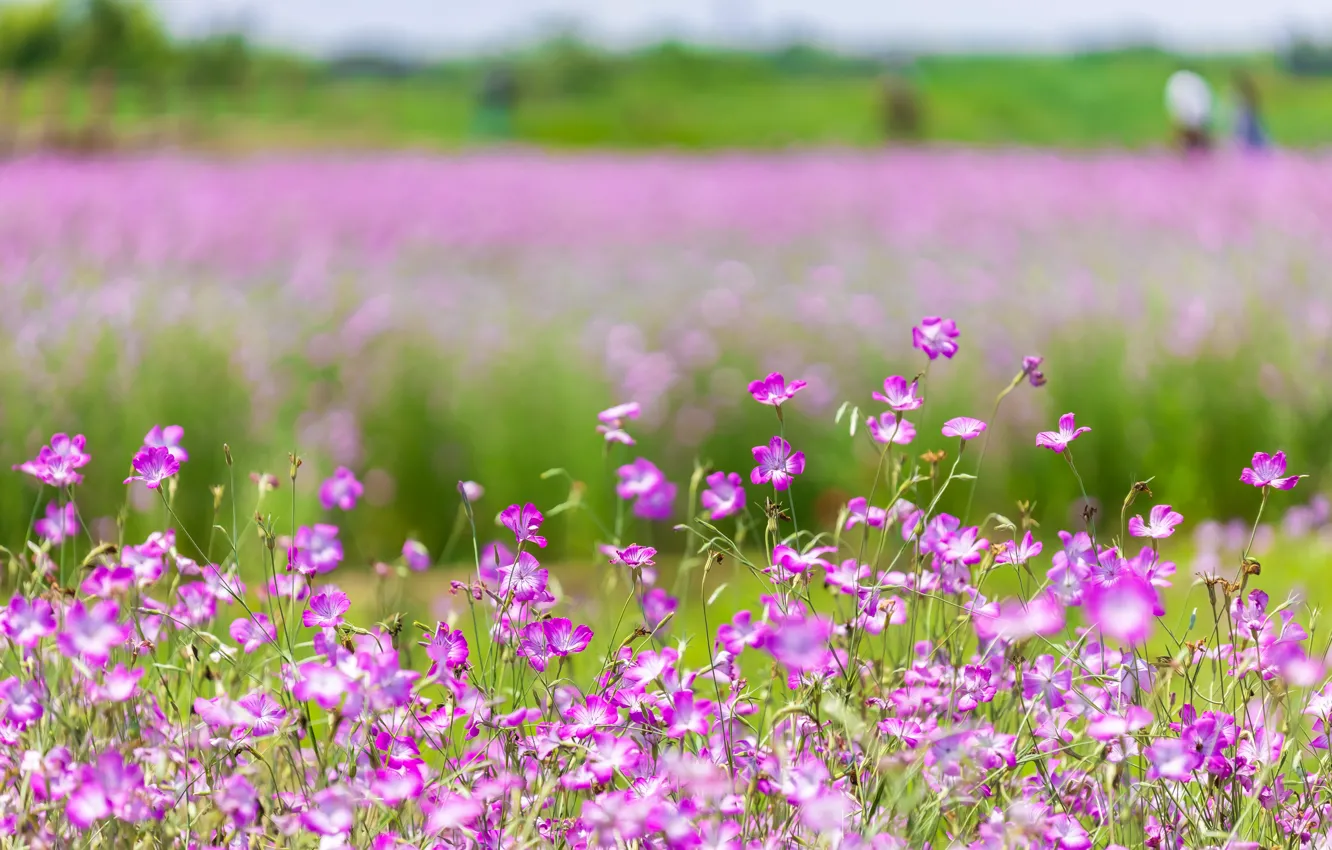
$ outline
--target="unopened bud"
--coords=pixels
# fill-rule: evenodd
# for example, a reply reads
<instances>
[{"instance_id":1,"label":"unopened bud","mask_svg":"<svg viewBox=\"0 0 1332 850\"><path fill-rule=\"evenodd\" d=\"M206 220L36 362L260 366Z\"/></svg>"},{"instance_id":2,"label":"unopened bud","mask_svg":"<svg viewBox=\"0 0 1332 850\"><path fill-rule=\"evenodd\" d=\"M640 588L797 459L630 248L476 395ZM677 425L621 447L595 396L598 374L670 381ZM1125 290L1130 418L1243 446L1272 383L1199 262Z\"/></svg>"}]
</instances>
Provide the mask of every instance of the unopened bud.
<instances>
[{"instance_id":1,"label":"unopened bud","mask_svg":"<svg viewBox=\"0 0 1332 850\"><path fill-rule=\"evenodd\" d=\"M230 444L224 443L222 448L226 464L230 467L233 466L233 459L229 445Z\"/></svg>"}]
</instances>

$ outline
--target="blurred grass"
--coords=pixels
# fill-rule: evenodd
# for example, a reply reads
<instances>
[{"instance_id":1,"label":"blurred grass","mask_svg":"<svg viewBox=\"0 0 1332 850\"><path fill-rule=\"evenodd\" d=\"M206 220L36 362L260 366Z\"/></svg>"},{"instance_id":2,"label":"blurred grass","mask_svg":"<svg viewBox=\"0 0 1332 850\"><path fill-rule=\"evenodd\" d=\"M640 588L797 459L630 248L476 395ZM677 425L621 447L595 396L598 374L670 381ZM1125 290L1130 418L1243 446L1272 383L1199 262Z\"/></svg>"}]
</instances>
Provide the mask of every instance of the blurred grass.
<instances>
[{"instance_id":1,"label":"blurred grass","mask_svg":"<svg viewBox=\"0 0 1332 850\"><path fill-rule=\"evenodd\" d=\"M599 57L577 73L535 60L529 63L514 121L516 142L557 147L676 148L773 148L818 145L871 146L882 143L881 84L872 66L833 73L800 73L760 55L730 54L678 45L665 45L636 55ZM1175 70L1188 66L1207 77L1222 100L1230 97L1230 74L1239 67L1251 72L1263 97L1265 118L1278 144L1319 147L1332 141L1332 78L1291 77L1271 55L1179 56L1157 50L1137 49L1062 56L925 56L911 69L923 111L922 140L956 144L1135 148L1165 144L1170 134L1162 99L1165 80ZM162 125L179 130L190 143L231 148L454 148L474 142L473 100L482 69L475 63L446 73L398 80L328 79L292 85L262 80L238 89L181 89L155 94L129 83L121 84L115 115L122 135L131 141ZM51 79L28 79L21 88L20 111L25 128L38 131ZM68 90L70 121L86 121L89 95L84 85Z\"/></svg>"}]
</instances>

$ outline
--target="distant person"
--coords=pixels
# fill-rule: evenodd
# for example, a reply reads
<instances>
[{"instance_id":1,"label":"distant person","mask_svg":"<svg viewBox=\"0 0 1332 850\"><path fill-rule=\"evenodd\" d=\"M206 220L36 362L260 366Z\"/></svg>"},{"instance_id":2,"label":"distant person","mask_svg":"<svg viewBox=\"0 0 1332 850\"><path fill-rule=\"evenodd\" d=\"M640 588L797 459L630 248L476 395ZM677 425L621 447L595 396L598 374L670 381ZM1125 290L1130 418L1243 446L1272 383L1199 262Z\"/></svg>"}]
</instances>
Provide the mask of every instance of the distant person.
<instances>
[{"instance_id":1,"label":"distant person","mask_svg":"<svg viewBox=\"0 0 1332 850\"><path fill-rule=\"evenodd\" d=\"M1172 120L1176 144L1186 153L1202 152L1211 149L1212 94L1208 84L1202 77L1192 71L1182 70L1173 74L1167 82L1165 96L1167 110Z\"/></svg>"},{"instance_id":2,"label":"distant person","mask_svg":"<svg viewBox=\"0 0 1332 850\"><path fill-rule=\"evenodd\" d=\"M921 137L921 104L917 88L907 74L898 69L891 69L884 76L882 87L884 126L887 137L891 140L902 140L915 141Z\"/></svg>"},{"instance_id":3,"label":"distant person","mask_svg":"<svg viewBox=\"0 0 1332 850\"><path fill-rule=\"evenodd\" d=\"M519 93L517 80L512 70L506 66L499 66L489 70L483 78L476 105L476 130L478 135L487 139L507 139L513 136L513 113L517 105Z\"/></svg>"},{"instance_id":4,"label":"distant person","mask_svg":"<svg viewBox=\"0 0 1332 850\"><path fill-rule=\"evenodd\" d=\"M1261 119L1259 95L1256 82L1246 71L1239 70L1234 73L1233 82L1237 99L1234 127L1235 139L1242 149L1252 151L1260 151L1268 148L1269 142Z\"/></svg>"}]
</instances>

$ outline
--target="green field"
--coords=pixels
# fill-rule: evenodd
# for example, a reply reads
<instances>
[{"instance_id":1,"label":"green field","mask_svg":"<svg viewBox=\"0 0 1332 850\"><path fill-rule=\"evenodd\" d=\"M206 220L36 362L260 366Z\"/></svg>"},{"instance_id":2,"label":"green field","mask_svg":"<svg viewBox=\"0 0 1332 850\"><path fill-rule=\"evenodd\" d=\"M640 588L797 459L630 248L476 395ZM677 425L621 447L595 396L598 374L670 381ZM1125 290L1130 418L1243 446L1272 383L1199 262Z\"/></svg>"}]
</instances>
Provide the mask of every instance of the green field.
<instances>
[{"instance_id":1,"label":"green field","mask_svg":"<svg viewBox=\"0 0 1332 850\"><path fill-rule=\"evenodd\" d=\"M510 142L556 147L675 148L778 148L790 146L873 146L883 144L882 83L874 65L845 60L803 68L769 55L712 53L669 44L624 57L587 52L576 60L538 56L515 60L520 89ZM1170 137L1161 93L1168 75L1181 67L1195 68L1212 82L1224 121L1233 70L1244 67L1257 79L1270 132L1280 146L1320 146L1332 141L1332 79L1291 76L1269 55L1191 58L1146 49L1071 56L937 56L918 59L910 72L919 93L923 117L921 140L934 144L1095 148L1160 146ZM467 61L398 79L336 76L324 68L295 78L266 73L239 87L194 87L164 82L151 89L129 79L116 92L116 138L120 146L168 142L215 148L403 148L452 149L493 140L478 135L473 105L484 65ZM20 133L34 145L50 122L43 116L56 84L50 76L33 76L20 82ZM88 121L89 83L74 83L67 91L66 122L77 129Z\"/></svg>"}]
</instances>

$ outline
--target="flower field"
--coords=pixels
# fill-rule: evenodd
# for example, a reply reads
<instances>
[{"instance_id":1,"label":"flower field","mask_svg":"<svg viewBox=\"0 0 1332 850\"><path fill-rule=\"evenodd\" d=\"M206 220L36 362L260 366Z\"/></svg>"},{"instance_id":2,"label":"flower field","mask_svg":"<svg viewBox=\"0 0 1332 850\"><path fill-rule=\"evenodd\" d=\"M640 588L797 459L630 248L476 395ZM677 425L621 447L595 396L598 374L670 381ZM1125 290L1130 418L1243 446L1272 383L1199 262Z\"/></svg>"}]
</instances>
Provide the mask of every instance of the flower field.
<instances>
[{"instance_id":1,"label":"flower field","mask_svg":"<svg viewBox=\"0 0 1332 850\"><path fill-rule=\"evenodd\" d=\"M0 374L0 447L15 468L0 488L7 593L0 726L9 783L0 793L0 847L647 847L1319 847L1332 840L1326 763L1332 702L1318 578L1332 548L1327 473L1330 165L1317 157L1203 161L1001 153L823 154L781 156L552 158L520 153L453 159L19 161L0 166L0 314L10 367Z\"/></svg>"}]
</instances>

